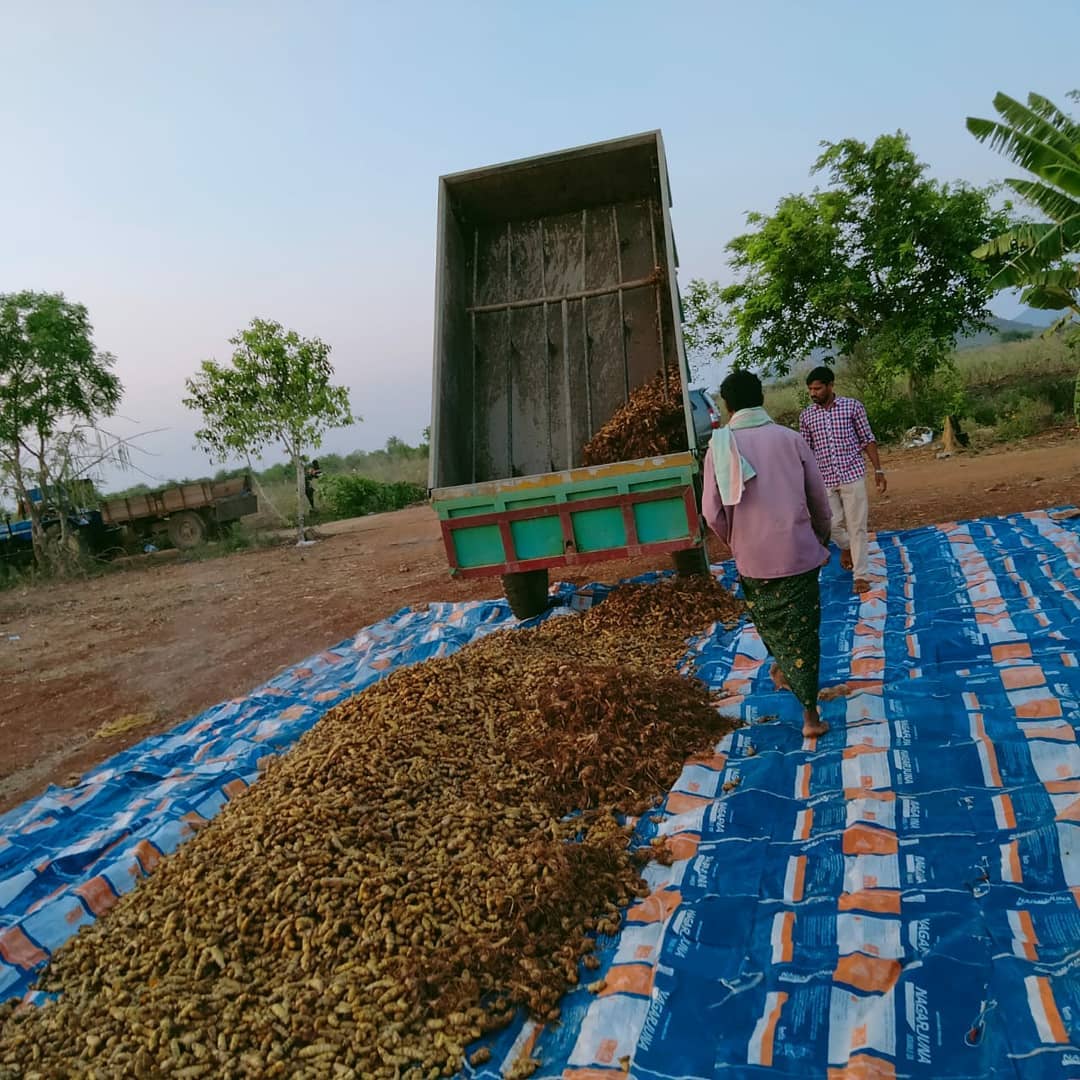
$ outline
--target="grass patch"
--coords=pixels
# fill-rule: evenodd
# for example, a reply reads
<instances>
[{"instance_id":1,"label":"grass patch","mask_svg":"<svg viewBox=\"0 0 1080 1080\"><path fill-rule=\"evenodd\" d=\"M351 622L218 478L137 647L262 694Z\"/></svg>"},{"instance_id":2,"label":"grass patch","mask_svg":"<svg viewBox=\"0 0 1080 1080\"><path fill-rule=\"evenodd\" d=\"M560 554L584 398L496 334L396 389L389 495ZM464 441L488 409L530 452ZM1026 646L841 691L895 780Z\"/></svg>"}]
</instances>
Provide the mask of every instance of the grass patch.
<instances>
[{"instance_id":1,"label":"grass patch","mask_svg":"<svg viewBox=\"0 0 1080 1080\"><path fill-rule=\"evenodd\" d=\"M1059 337L1048 338L1037 336L1025 340L999 343L954 353L952 369L942 369L920 398L912 395L906 379L898 378L888 384L873 386L855 370L838 370L838 392L864 400L879 442L897 441L909 427L926 425L940 431L947 412L954 412L990 434L991 441L1014 441L1034 436L1071 418L1075 408L1079 355ZM797 428L799 415L809 402L801 374L765 386L765 406L776 421Z\"/></svg>"}]
</instances>

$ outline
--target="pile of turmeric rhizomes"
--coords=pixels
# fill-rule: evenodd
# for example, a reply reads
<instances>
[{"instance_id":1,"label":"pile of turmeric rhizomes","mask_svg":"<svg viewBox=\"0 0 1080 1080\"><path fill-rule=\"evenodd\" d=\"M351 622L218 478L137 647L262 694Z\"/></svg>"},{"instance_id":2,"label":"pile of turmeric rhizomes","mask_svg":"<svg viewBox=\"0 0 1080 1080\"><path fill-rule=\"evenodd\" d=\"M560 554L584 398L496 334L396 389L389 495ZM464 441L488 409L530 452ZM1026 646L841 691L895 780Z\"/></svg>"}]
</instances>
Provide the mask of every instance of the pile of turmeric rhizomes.
<instances>
[{"instance_id":1,"label":"pile of turmeric rhizomes","mask_svg":"<svg viewBox=\"0 0 1080 1080\"><path fill-rule=\"evenodd\" d=\"M38 1008L0 1007L0 1076L343 1077L437 1077L459 1070L473 1041L509 1022L521 1006L543 1019L557 1018L559 998L593 962L591 930L614 932L622 909L644 890L620 814L641 812L672 784L688 755L709 749L731 724L710 706L705 686L675 673L688 637L738 619L740 604L710 579L622 587L585 615L552 618L538 628L494 634L452 656L397 671L328 714L250 788L100 920L58 951L37 986L58 999Z\"/></svg>"},{"instance_id":2,"label":"pile of turmeric rhizomes","mask_svg":"<svg viewBox=\"0 0 1080 1080\"><path fill-rule=\"evenodd\" d=\"M640 459L688 450L686 418L680 374L676 369L670 368L658 373L654 378L631 393L627 401L583 448L583 465L593 466Z\"/></svg>"}]
</instances>

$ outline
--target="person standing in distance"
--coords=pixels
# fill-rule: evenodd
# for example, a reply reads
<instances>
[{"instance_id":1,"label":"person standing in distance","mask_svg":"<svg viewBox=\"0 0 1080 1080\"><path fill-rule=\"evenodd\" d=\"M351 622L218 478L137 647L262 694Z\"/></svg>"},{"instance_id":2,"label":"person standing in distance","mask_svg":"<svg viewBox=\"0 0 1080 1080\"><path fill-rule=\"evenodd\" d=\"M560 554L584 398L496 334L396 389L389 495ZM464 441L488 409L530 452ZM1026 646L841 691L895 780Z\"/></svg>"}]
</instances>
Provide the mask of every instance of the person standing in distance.
<instances>
[{"instance_id":1,"label":"person standing in distance","mask_svg":"<svg viewBox=\"0 0 1080 1080\"><path fill-rule=\"evenodd\" d=\"M819 568L829 558L826 546L830 533L829 499L811 451L795 431L773 422L763 405L763 390L758 376L744 369L727 375L719 390L730 417L728 424L714 432L704 463L702 513L708 525L732 551L753 623L774 660L771 674L776 688L793 692L803 707L803 736L821 736L829 729L819 714L820 618Z\"/></svg>"},{"instance_id":2,"label":"person standing in distance","mask_svg":"<svg viewBox=\"0 0 1080 1080\"><path fill-rule=\"evenodd\" d=\"M863 455L869 458L873 466L877 491L882 495L887 491L887 482L865 408L860 401L836 395L834 391L835 374L829 367L821 366L812 370L806 378L811 403L800 415L800 432L813 452L828 493L832 517L832 540L840 547L842 568L853 571L853 590L860 594L869 590L868 537L868 502Z\"/></svg>"}]
</instances>

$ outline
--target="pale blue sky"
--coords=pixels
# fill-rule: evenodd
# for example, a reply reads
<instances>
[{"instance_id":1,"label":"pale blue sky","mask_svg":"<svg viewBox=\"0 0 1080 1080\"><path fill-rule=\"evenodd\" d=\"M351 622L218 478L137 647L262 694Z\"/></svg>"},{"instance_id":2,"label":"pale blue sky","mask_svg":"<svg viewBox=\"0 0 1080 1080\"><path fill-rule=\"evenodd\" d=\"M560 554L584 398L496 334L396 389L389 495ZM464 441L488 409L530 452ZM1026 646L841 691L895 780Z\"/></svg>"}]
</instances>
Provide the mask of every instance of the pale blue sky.
<instances>
[{"instance_id":1,"label":"pale blue sky","mask_svg":"<svg viewBox=\"0 0 1080 1080\"><path fill-rule=\"evenodd\" d=\"M0 170L0 290L59 290L89 306L100 346L116 353L127 392L122 412L145 428L167 428L143 442L156 455L141 462L154 477L204 473L208 462L191 446L195 419L179 405L184 380L204 357L227 358L227 336L259 314L330 342L338 374L365 423L328 437L326 449L376 448L392 433L414 442L429 419L436 178L440 174L659 127L666 140L682 276L725 277L723 247L750 209L768 210L786 192L804 190L819 141L905 129L936 177L982 182L1006 175L1007 164L965 133L965 115L988 115L997 89L1021 96L1034 89L1058 99L1080 82L1074 57L1080 26L1078 0L1047 0L1036 10L998 0L915 0L902 4L841 0L647 4L639 2L298 3L16 2L0 2L0 127L5 163Z\"/></svg>"}]
</instances>

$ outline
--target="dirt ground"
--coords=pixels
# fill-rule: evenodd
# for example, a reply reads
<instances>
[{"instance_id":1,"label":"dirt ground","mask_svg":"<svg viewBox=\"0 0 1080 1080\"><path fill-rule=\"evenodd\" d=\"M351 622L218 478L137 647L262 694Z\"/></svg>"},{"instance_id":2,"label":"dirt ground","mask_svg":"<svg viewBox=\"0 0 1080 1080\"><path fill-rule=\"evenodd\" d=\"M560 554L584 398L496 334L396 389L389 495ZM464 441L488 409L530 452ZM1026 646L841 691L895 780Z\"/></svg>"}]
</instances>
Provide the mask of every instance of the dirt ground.
<instances>
[{"instance_id":1,"label":"dirt ground","mask_svg":"<svg viewBox=\"0 0 1080 1080\"><path fill-rule=\"evenodd\" d=\"M263 548L219 558L188 562L149 557L107 575L80 582L0 592L0 811L39 793L48 783L69 783L109 755L229 697L242 694L286 667L407 605L501 595L498 578L458 583L449 578L436 519L429 507L323 525L324 541L310 547ZM886 452L890 492L871 501L871 527L889 529L1080 503L1080 437L1059 432L1014 449L936 460L932 450ZM653 568L651 560L603 563L554 576L571 581L614 580ZM101 735L107 725L119 733Z\"/></svg>"}]
</instances>

